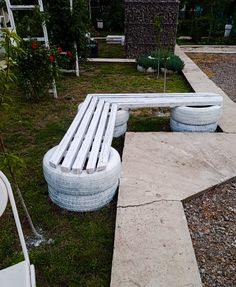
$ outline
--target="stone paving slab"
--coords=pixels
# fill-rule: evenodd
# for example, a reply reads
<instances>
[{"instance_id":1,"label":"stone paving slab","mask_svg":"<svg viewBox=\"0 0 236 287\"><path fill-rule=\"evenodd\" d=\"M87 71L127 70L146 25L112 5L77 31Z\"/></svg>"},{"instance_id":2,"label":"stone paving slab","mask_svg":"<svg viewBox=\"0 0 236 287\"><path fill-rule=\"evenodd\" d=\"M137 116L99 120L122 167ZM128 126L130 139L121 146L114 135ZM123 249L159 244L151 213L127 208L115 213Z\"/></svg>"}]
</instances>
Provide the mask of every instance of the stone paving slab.
<instances>
[{"instance_id":1,"label":"stone paving slab","mask_svg":"<svg viewBox=\"0 0 236 287\"><path fill-rule=\"evenodd\" d=\"M132 59L120 58L87 58L88 63L89 62L102 63L135 63L136 61L136 59Z\"/></svg>"},{"instance_id":2,"label":"stone paving slab","mask_svg":"<svg viewBox=\"0 0 236 287\"><path fill-rule=\"evenodd\" d=\"M123 154L122 175L118 200L118 206L128 206L144 204L159 200L183 200L224 181L236 176L236 134L212 133L214 134L180 133L126 133L125 146Z\"/></svg>"},{"instance_id":3,"label":"stone paving slab","mask_svg":"<svg viewBox=\"0 0 236 287\"><path fill-rule=\"evenodd\" d=\"M219 94L223 96L223 114L219 122L221 129L225 132L236 133L236 104L228 97L224 91L217 86L213 81L209 79L205 73L189 58L180 47L176 45L175 52L185 63L185 68L184 66L183 73L187 80L195 92L211 92Z\"/></svg>"},{"instance_id":4,"label":"stone paving slab","mask_svg":"<svg viewBox=\"0 0 236 287\"><path fill-rule=\"evenodd\" d=\"M210 53L217 54L221 53L228 54L236 54L236 46L232 45L233 46L223 45L180 45L180 47L184 52L193 53Z\"/></svg>"},{"instance_id":5,"label":"stone paving slab","mask_svg":"<svg viewBox=\"0 0 236 287\"><path fill-rule=\"evenodd\" d=\"M147 287L182 287L184 286L201 287L201 281L191 240L185 216L181 202L168 202L162 201L146 205L127 208L118 208L116 225L111 282L111 287L130 287L134 286Z\"/></svg>"}]
</instances>

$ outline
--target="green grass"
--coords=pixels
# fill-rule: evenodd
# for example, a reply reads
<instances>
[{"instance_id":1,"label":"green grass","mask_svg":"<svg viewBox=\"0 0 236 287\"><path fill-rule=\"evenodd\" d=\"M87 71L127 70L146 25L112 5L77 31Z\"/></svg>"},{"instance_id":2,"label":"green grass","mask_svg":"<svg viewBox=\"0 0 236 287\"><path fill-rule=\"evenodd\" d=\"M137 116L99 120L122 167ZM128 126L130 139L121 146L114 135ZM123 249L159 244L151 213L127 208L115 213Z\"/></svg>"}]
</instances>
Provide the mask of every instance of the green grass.
<instances>
[{"instance_id":1,"label":"green grass","mask_svg":"<svg viewBox=\"0 0 236 287\"><path fill-rule=\"evenodd\" d=\"M108 44L104 41L106 40L98 40L98 54L99 58L126 58L126 56L125 47L119 44Z\"/></svg>"},{"instance_id":2,"label":"green grass","mask_svg":"<svg viewBox=\"0 0 236 287\"><path fill-rule=\"evenodd\" d=\"M77 78L73 76L63 77L59 85L59 99L55 100L50 98L42 100L39 104L27 103L21 100L17 90L12 91L13 101L9 110L0 112L1 124L1 130L8 150L15 151L26 160L27 167L18 178L21 189L30 213L37 228L43 232L45 238L52 239L53 243L30 248L30 258L36 268L37 286L42 287L74 286L96 287L109 286L113 245L116 210L116 199L109 205L99 211L91 213L73 213L62 210L53 204L48 197L47 186L44 180L42 170L42 163L43 155L52 147L59 143L74 117L76 113L78 105L88 93L131 92L162 92L163 86L163 79L156 80L155 75L148 75L137 72L134 65L98 65L84 64L81 68L81 77ZM13 219L9 206L7 211L0 220L0 269L17 262L22 259ZM168 129L168 119L158 119L150 109L139 111L134 111L131 116L129 130L136 131L164 130ZM191 90L181 75L170 75L167 81L168 92L187 92ZM30 237L31 233L20 204L16 195L17 202L25 234ZM122 153L123 142L124 138L122 137L113 142L113 146Z\"/></svg>"}]
</instances>

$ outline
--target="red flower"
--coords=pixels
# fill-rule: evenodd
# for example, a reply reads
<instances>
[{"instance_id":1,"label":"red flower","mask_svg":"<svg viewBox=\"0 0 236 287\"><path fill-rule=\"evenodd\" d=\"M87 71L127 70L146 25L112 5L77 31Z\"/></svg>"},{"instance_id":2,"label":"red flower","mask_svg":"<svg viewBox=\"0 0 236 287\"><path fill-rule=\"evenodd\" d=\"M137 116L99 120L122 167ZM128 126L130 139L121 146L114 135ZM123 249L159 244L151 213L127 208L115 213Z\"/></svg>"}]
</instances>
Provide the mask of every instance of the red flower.
<instances>
[{"instance_id":1,"label":"red flower","mask_svg":"<svg viewBox=\"0 0 236 287\"><path fill-rule=\"evenodd\" d=\"M54 56L52 55L49 56L49 61L52 62L54 61Z\"/></svg>"},{"instance_id":2,"label":"red flower","mask_svg":"<svg viewBox=\"0 0 236 287\"><path fill-rule=\"evenodd\" d=\"M36 42L32 42L31 46L32 48L33 49L39 48L38 47L38 43Z\"/></svg>"},{"instance_id":3,"label":"red flower","mask_svg":"<svg viewBox=\"0 0 236 287\"><path fill-rule=\"evenodd\" d=\"M72 52L71 51L67 51L67 57L71 58L72 56Z\"/></svg>"},{"instance_id":4,"label":"red flower","mask_svg":"<svg viewBox=\"0 0 236 287\"><path fill-rule=\"evenodd\" d=\"M63 51L61 47L58 48L59 53L62 53Z\"/></svg>"}]
</instances>

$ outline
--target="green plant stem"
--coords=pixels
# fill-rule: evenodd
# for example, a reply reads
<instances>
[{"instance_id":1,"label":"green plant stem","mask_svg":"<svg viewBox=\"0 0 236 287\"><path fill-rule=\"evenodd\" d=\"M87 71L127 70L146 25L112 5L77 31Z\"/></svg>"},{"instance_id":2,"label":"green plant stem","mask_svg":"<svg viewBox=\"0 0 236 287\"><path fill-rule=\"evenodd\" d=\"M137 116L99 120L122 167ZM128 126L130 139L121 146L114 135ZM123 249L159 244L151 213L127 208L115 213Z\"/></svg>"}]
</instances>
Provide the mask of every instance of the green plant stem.
<instances>
[{"instance_id":1,"label":"green plant stem","mask_svg":"<svg viewBox=\"0 0 236 287\"><path fill-rule=\"evenodd\" d=\"M18 183L15 175L12 168L9 164L7 164L8 166L9 171L14 183L14 184L16 188L17 193L20 199L21 203L23 207L28 221L32 231L35 236L39 238L37 239L43 240L43 236L37 232L27 208L24 200ZM4 154L6 153L5 148L5 147L2 135L0 133L0 141L1 149Z\"/></svg>"},{"instance_id":2,"label":"green plant stem","mask_svg":"<svg viewBox=\"0 0 236 287\"><path fill-rule=\"evenodd\" d=\"M157 80L159 78L160 74L160 49L158 46L158 62L157 75Z\"/></svg>"},{"instance_id":3,"label":"green plant stem","mask_svg":"<svg viewBox=\"0 0 236 287\"><path fill-rule=\"evenodd\" d=\"M167 61L165 59L164 70L164 85L163 92L166 93L166 83L167 79L166 78L167 73L166 69L167 71L166 64Z\"/></svg>"}]
</instances>

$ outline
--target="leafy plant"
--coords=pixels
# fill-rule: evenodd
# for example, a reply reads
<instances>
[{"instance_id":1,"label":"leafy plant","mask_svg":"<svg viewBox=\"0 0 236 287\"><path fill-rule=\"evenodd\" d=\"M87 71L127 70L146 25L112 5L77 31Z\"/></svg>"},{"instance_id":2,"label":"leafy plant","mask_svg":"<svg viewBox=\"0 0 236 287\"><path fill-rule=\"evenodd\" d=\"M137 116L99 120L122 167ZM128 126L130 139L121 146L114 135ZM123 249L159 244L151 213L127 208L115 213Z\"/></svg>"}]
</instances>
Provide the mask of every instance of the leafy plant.
<instances>
[{"instance_id":1,"label":"leafy plant","mask_svg":"<svg viewBox=\"0 0 236 287\"><path fill-rule=\"evenodd\" d=\"M16 65L16 60L19 55L24 55L24 50L20 46L22 41L20 37L16 33L12 32L7 29L2 29L3 37L3 41L1 44L5 50L5 68L0 68L0 82L1 86L0 99L0 110L4 108L9 108L9 103L11 100L7 93L14 82L17 78L14 72L14 68ZM34 226L25 203L16 177L20 170L25 167L25 163L23 159L13 152L7 152L4 143L3 136L0 132L0 168L3 169L7 168L9 171L14 183L16 187L17 192L22 204L26 214L29 223L34 234L38 239L42 240L43 238L36 230Z\"/></svg>"},{"instance_id":2,"label":"leafy plant","mask_svg":"<svg viewBox=\"0 0 236 287\"><path fill-rule=\"evenodd\" d=\"M5 67L0 66L0 106L7 105L10 100L10 98L7 93L11 86L15 82L16 78L16 74L15 74L13 69L16 65L16 59L18 55L22 55L24 54L24 50L20 47L20 44L22 40L17 34L7 29L1 29L2 34L2 38L1 45L4 49L5 53L5 55L3 59L4 65Z\"/></svg>"},{"instance_id":3,"label":"leafy plant","mask_svg":"<svg viewBox=\"0 0 236 287\"><path fill-rule=\"evenodd\" d=\"M152 66L152 59L151 59L147 56L140 56L137 60L137 65L138 65L144 68L145 69L146 69Z\"/></svg>"},{"instance_id":4,"label":"leafy plant","mask_svg":"<svg viewBox=\"0 0 236 287\"><path fill-rule=\"evenodd\" d=\"M171 70L175 72L181 72L184 67L184 62L176 55L171 55L167 60L166 64L166 68L169 70Z\"/></svg>"},{"instance_id":5,"label":"leafy plant","mask_svg":"<svg viewBox=\"0 0 236 287\"><path fill-rule=\"evenodd\" d=\"M47 94L50 87L52 87L53 80L58 77L58 66L56 61L59 56L59 52L57 48L49 49L35 41L22 41L22 47L26 53L17 56L18 85L22 89L23 93L22 95L26 100L30 100L36 102L38 101Z\"/></svg>"},{"instance_id":6,"label":"leafy plant","mask_svg":"<svg viewBox=\"0 0 236 287\"><path fill-rule=\"evenodd\" d=\"M83 0L73 0L73 8L72 13L69 5L70 1L66 0L45 0L45 8L49 15L49 20L47 26L52 44L58 47L62 47L65 51L74 49L73 43L76 42L78 48L78 52L80 56L86 56L86 42L85 35L88 30L89 22L89 15L88 10L87 1Z\"/></svg>"}]
</instances>

